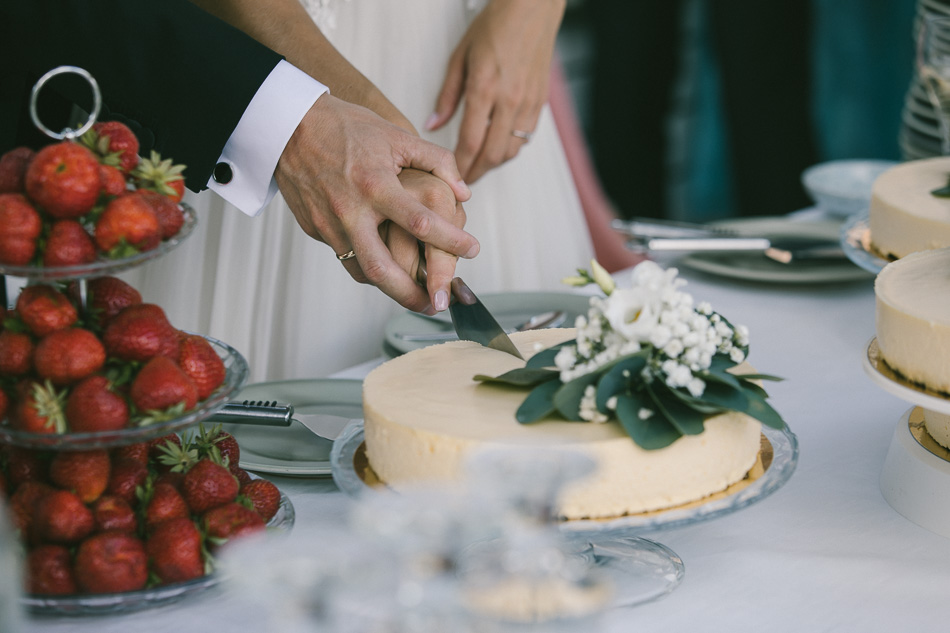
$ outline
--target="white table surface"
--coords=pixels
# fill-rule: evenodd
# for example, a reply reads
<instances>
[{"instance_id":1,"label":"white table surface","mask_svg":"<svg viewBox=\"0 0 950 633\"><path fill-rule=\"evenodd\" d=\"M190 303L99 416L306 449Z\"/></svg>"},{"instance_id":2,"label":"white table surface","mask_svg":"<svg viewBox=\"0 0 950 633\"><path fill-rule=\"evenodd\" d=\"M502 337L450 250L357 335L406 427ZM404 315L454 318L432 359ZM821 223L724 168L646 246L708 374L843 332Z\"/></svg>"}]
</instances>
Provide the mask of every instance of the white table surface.
<instances>
[{"instance_id":1,"label":"white table surface","mask_svg":"<svg viewBox=\"0 0 950 633\"><path fill-rule=\"evenodd\" d=\"M706 300L732 321L750 326L752 344L750 360L760 371L784 376L785 382L767 385L773 405L785 418L801 444L797 471L782 489L757 504L731 515L688 527L654 532L647 536L672 548L686 562L684 582L670 595L653 603L609 612L603 631L789 631L883 631L946 632L950 621L950 541L912 523L893 510L880 494L878 476L896 424L911 405L879 389L862 371L861 358L874 330L873 280L838 285L774 286L705 276L682 271L696 300ZM260 631L227 593L204 593L174 604L127 615L77 618L30 617L24 628L29 633L145 633L225 630ZM318 517L344 517L349 501L330 481L272 477L295 504L298 527ZM342 373L342 377L359 377L370 364ZM300 543L304 548L332 547L332 543Z\"/></svg>"}]
</instances>

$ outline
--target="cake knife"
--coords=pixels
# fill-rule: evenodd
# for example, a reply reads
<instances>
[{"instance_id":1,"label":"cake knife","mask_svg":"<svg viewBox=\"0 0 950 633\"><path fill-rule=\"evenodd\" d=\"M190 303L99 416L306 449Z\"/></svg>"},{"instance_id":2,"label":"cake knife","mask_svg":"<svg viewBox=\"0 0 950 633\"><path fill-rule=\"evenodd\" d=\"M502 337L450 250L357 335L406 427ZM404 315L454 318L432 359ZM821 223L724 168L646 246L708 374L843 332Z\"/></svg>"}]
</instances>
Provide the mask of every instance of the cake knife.
<instances>
[{"instance_id":1,"label":"cake knife","mask_svg":"<svg viewBox=\"0 0 950 633\"><path fill-rule=\"evenodd\" d=\"M452 294L455 300L450 303L449 309L453 325L460 340L470 340L490 348L499 350L513 355L523 360L522 356L504 330L483 304L461 278L455 277L451 283Z\"/></svg>"},{"instance_id":2,"label":"cake knife","mask_svg":"<svg viewBox=\"0 0 950 633\"><path fill-rule=\"evenodd\" d=\"M248 424L272 426L289 426L295 421L319 437L332 441L336 440L351 420L347 417L325 414L305 414L297 413L292 405L266 402L229 402L207 420L224 423Z\"/></svg>"}]
</instances>

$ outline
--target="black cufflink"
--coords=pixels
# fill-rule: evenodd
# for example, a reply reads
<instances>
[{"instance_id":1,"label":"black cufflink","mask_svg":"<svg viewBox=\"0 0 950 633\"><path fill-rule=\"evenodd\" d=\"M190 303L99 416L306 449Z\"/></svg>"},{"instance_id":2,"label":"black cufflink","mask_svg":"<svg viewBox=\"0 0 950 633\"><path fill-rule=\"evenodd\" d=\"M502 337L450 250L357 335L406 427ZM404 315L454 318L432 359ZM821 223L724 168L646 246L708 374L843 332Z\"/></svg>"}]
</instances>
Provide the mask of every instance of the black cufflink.
<instances>
[{"instance_id":1,"label":"black cufflink","mask_svg":"<svg viewBox=\"0 0 950 633\"><path fill-rule=\"evenodd\" d=\"M231 166L225 162L218 162L214 168L212 176L215 182L219 184L228 184L233 178L233 172Z\"/></svg>"}]
</instances>

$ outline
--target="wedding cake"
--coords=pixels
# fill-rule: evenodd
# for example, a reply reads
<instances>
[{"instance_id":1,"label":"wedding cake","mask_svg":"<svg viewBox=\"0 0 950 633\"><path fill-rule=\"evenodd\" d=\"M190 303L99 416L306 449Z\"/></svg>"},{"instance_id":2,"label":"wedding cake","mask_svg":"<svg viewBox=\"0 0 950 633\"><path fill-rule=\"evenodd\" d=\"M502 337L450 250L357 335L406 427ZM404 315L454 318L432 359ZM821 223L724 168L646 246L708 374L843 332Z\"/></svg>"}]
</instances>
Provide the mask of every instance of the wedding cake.
<instances>
[{"instance_id":1,"label":"wedding cake","mask_svg":"<svg viewBox=\"0 0 950 633\"><path fill-rule=\"evenodd\" d=\"M476 374L500 374L525 364L515 356L466 341L458 341L419 349L386 362L366 376L363 388L364 431L368 461L380 480L396 490L431 480L458 480L465 474L465 460L478 449L494 447L553 448L579 451L594 459L598 469L586 478L569 485L559 501L559 513L566 518L614 517L675 506L712 494L743 478L756 461L760 446L760 423L741 413L727 413L707 420L703 434L683 437L664 449L648 450L638 447L617 423L581 423L552 418L530 424L519 424L515 414L525 397L522 391L472 380ZM540 349L574 338L573 330L559 329L514 334L511 338L526 359Z\"/></svg>"},{"instance_id":2,"label":"wedding cake","mask_svg":"<svg viewBox=\"0 0 950 633\"><path fill-rule=\"evenodd\" d=\"M615 517L673 507L704 498L742 480L756 463L762 440L760 421L781 429L785 424L764 400L766 394L757 381L772 377L757 374L744 362L748 343L746 329L734 327L704 304L694 307L691 297L677 289L685 282L650 261L633 269L633 288L616 289L604 270L594 276L609 297L592 297L588 314L578 319L575 329L554 329L516 333L511 338L526 360L472 342L459 341L418 349L384 363L369 374L363 384L364 433L368 464L382 482L398 491L424 482L457 480L466 475L466 459L480 449L567 450L585 454L597 464L593 473L566 486L557 503L560 516L571 519Z\"/></svg>"},{"instance_id":3,"label":"wedding cake","mask_svg":"<svg viewBox=\"0 0 950 633\"><path fill-rule=\"evenodd\" d=\"M934 195L934 191L947 187L950 176L950 157L938 157L902 163L882 173L874 182L869 212L869 225L872 249L886 258L896 259L921 250L950 247L950 197Z\"/></svg>"},{"instance_id":4,"label":"wedding cake","mask_svg":"<svg viewBox=\"0 0 950 633\"><path fill-rule=\"evenodd\" d=\"M881 356L890 368L907 380L939 393L950 394L950 247L914 253L889 264L879 274L875 283L876 309L876 334ZM928 430L937 442L950 448L950 420L945 416L928 411L924 419Z\"/></svg>"}]
</instances>

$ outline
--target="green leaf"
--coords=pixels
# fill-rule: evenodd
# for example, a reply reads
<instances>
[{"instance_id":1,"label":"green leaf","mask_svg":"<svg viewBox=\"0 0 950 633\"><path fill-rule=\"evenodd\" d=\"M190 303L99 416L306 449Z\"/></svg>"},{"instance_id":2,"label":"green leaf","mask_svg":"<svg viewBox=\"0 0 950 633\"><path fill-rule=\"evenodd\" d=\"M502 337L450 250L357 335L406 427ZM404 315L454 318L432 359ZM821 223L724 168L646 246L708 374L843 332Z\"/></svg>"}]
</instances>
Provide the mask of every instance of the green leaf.
<instances>
[{"instance_id":1,"label":"green leaf","mask_svg":"<svg viewBox=\"0 0 950 633\"><path fill-rule=\"evenodd\" d=\"M781 430L785 427L785 422L777 412L766 402L764 398L752 392L748 392L749 398L749 405L744 412L769 427Z\"/></svg>"},{"instance_id":2,"label":"green leaf","mask_svg":"<svg viewBox=\"0 0 950 633\"><path fill-rule=\"evenodd\" d=\"M596 383L600 375L600 372L594 372L579 377L561 386L554 395L554 403L558 411L566 418L572 420L580 420L579 414L580 402L587 387Z\"/></svg>"},{"instance_id":3,"label":"green leaf","mask_svg":"<svg viewBox=\"0 0 950 633\"><path fill-rule=\"evenodd\" d=\"M558 352L566 345L573 345L576 341L570 340L558 344L539 352L526 361L526 368L534 369L554 366L554 360Z\"/></svg>"},{"instance_id":4,"label":"green leaf","mask_svg":"<svg viewBox=\"0 0 950 633\"><path fill-rule=\"evenodd\" d=\"M534 388L520 406L516 412L516 418L518 422L523 424L533 422L548 416L555 412L556 408L554 404L554 395L560 387L559 381L552 380L543 383Z\"/></svg>"},{"instance_id":5,"label":"green leaf","mask_svg":"<svg viewBox=\"0 0 950 633\"><path fill-rule=\"evenodd\" d=\"M636 382L640 381L639 374L646 365L649 350L644 350L635 354L618 359L601 377L597 384L596 403L598 410L602 413L609 413L605 403L612 397L624 391L631 379Z\"/></svg>"},{"instance_id":6,"label":"green leaf","mask_svg":"<svg viewBox=\"0 0 950 633\"><path fill-rule=\"evenodd\" d=\"M476 375L473 379L479 381L489 383L497 383L520 387L532 387L544 382L557 378L559 374L556 370L540 369L519 368L507 372L501 375L496 377L480 374Z\"/></svg>"},{"instance_id":7,"label":"green leaf","mask_svg":"<svg viewBox=\"0 0 950 633\"><path fill-rule=\"evenodd\" d=\"M748 405L748 400L744 386L738 379L725 379L715 374L706 376L706 387L703 394L699 399L703 402L712 404L730 410L744 410Z\"/></svg>"},{"instance_id":8,"label":"green leaf","mask_svg":"<svg viewBox=\"0 0 950 633\"><path fill-rule=\"evenodd\" d=\"M669 387L657 380L647 386L646 391L651 395L656 411L664 417L683 435L697 435L703 432L706 415L686 405L677 398Z\"/></svg>"},{"instance_id":9,"label":"green leaf","mask_svg":"<svg viewBox=\"0 0 950 633\"><path fill-rule=\"evenodd\" d=\"M759 385L753 382L745 380L740 377L740 382L742 385L744 390L753 392L760 397L765 398L768 396L766 390Z\"/></svg>"},{"instance_id":10,"label":"green leaf","mask_svg":"<svg viewBox=\"0 0 950 633\"><path fill-rule=\"evenodd\" d=\"M681 437L681 433L667 422L662 416L656 414L646 419L641 419L638 412L643 408L653 409L640 396L631 394L622 394L618 396L617 409L617 414L620 424L635 443L645 450L655 450L668 446Z\"/></svg>"},{"instance_id":11,"label":"green leaf","mask_svg":"<svg viewBox=\"0 0 950 633\"><path fill-rule=\"evenodd\" d=\"M751 373L749 374L733 374L738 378L744 380L765 380L769 381L780 382L784 380L784 378L768 374Z\"/></svg>"}]
</instances>

